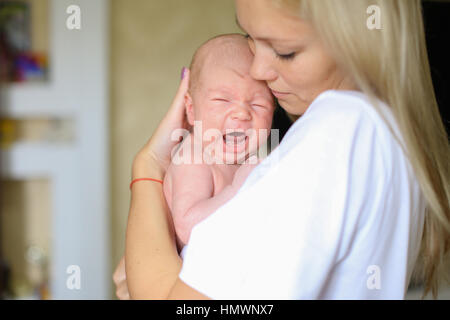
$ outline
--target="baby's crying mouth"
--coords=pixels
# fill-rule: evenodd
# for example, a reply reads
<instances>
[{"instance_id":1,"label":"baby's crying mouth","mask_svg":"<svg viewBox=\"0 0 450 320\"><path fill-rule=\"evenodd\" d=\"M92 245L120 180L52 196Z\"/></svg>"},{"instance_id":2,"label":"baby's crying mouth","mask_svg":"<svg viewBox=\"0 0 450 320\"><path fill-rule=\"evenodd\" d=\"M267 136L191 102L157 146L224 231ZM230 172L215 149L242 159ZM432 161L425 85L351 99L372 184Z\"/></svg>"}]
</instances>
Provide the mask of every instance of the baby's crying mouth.
<instances>
[{"instance_id":1,"label":"baby's crying mouth","mask_svg":"<svg viewBox=\"0 0 450 320\"><path fill-rule=\"evenodd\" d=\"M248 138L244 132L233 132L231 133L225 134L223 135L223 139L225 143L231 145L235 145L240 144L245 142Z\"/></svg>"}]
</instances>

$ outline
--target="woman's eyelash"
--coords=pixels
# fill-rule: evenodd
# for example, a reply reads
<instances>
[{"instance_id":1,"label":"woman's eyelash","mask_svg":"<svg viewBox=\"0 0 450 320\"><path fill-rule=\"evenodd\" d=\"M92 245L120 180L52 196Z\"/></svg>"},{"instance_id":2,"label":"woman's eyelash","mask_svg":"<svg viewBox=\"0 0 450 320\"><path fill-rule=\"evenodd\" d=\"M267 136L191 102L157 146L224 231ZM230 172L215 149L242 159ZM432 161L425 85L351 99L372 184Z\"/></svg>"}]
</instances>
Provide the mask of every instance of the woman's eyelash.
<instances>
[{"instance_id":1,"label":"woman's eyelash","mask_svg":"<svg viewBox=\"0 0 450 320\"><path fill-rule=\"evenodd\" d=\"M276 53L276 57L280 59L281 60L292 60L296 55L296 54L294 51L293 53L285 55L283 55ZM245 34L245 38L248 39L252 39L249 34Z\"/></svg>"},{"instance_id":2,"label":"woman's eyelash","mask_svg":"<svg viewBox=\"0 0 450 320\"><path fill-rule=\"evenodd\" d=\"M289 54L285 55L283 55L276 53L276 57L281 60L292 60L296 55L295 51L294 53Z\"/></svg>"}]
</instances>

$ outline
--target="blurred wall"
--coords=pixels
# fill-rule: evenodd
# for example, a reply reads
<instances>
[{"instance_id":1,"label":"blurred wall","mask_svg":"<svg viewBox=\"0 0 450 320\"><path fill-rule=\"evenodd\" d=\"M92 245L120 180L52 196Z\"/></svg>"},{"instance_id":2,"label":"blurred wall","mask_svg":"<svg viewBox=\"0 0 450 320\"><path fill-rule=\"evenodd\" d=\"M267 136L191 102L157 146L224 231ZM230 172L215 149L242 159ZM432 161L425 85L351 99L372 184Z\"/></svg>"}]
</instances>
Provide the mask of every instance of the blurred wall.
<instances>
[{"instance_id":1,"label":"blurred wall","mask_svg":"<svg viewBox=\"0 0 450 320\"><path fill-rule=\"evenodd\" d=\"M131 174L131 166L134 155L146 142L170 105L178 86L182 66L189 66L192 55L197 47L210 38L218 34L240 32L235 24L234 1L230 0L111 0L111 146L112 252L113 269L124 252L126 226L130 197L129 185Z\"/></svg>"}]
</instances>

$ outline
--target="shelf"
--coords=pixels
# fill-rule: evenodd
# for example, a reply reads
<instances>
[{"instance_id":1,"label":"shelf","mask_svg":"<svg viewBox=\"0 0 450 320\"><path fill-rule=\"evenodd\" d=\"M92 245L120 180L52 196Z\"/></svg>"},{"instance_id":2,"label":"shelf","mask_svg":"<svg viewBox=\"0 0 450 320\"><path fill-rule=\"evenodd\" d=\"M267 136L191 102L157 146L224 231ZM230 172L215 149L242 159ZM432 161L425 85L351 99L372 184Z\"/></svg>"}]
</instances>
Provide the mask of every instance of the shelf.
<instances>
[{"instance_id":1,"label":"shelf","mask_svg":"<svg viewBox=\"0 0 450 320\"><path fill-rule=\"evenodd\" d=\"M67 120L73 124L73 139L69 142L17 142L0 151L0 173L2 177L13 180L45 179L49 181L51 221L51 245L49 273L50 294L53 299L103 299L109 297L111 283L109 257L109 205L108 192L109 186L108 95L108 32L109 28L108 17L109 2L105 0L88 1L70 0L49 0L48 15L50 45L48 49L50 67L47 82L12 83L2 89L0 117L19 119L47 118ZM75 3L83 7L83 29L74 31L66 28L66 8ZM68 269L72 265L79 266L82 273L81 290L73 290L67 286Z\"/></svg>"},{"instance_id":2,"label":"shelf","mask_svg":"<svg viewBox=\"0 0 450 320\"><path fill-rule=\"evenodd\" d=\"M76 155L76 148L73 146L63 144L47 143L16 143L7 149L2 149L0 155L0 161L1 165L0 170L2 177L10 179L28 179L44 177L48 176L50 172L54 169L56 159L71 157Z\"/></svg>"}]
</instances>

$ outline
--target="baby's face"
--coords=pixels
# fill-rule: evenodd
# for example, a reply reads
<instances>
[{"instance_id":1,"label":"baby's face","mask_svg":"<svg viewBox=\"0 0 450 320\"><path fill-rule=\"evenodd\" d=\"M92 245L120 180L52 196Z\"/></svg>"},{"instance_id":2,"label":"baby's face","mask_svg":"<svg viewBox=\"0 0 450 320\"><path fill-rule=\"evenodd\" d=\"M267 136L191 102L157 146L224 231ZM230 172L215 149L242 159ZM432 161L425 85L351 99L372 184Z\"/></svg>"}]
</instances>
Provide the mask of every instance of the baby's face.
<instances>
[{"instance_id":1,"label":"baby's face","mask_svg":"<svg viewBox=\"0 0 450 320\"><path fill-rule=\"evenodd\" d=\"M244 63L225 64L210 66L202 71L201 80L197 90L193 95L193 117L195 121L202 121L202 128L203 134L209 129L217 129L222 134L221 138L215 141L223 152L223 159L234 159L234 163L241 161L250 154L254 153L262 143L265 143L270 132L274 110L274 99L265 82L252 79L249 73L250 67ZM203 135L204 147L211 143L210 137Z\"/></svg>"}]
</instances>

